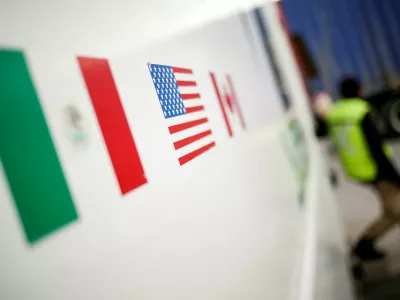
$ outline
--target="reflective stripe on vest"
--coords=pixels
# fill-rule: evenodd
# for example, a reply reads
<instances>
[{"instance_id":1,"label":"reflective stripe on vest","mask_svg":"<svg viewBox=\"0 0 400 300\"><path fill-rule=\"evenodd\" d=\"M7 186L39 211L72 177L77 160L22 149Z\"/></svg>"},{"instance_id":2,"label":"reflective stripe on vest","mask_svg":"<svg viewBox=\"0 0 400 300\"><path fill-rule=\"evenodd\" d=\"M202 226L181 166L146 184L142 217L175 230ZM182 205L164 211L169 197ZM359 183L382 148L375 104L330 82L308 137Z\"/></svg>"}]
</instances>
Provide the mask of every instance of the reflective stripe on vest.
<instances>
[{"instance_id":1,"label":"reflective stripe on vest","mask_svg":"<svg viewBox=\"0 0 400 300\"><path fill-rule=\"evenodd\" d=\"M333 105L327 115L327 122L330 137L337 148L342 165L348 176L357 180L364 181L370 181L375 179L377 174L377 166L375 161L371 154L362 129L361 123L367 113L372 111L370 105L365 101L361 99L345 99ZM388 145L384 145L384 152L390 157L390 149Z\"/></svg>"}]
</instances>

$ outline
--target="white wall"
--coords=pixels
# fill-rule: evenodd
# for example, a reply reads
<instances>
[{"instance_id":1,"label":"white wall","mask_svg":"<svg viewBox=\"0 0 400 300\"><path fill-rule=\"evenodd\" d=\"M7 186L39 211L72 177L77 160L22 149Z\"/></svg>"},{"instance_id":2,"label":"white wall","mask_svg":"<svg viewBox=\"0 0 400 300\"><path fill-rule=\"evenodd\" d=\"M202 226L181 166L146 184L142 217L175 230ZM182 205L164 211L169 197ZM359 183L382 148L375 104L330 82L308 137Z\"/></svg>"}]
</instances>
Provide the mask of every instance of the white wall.
<instances>
[{"instance_id":1,"label":"white wall","mask_svg":"<svg viewBox=\"0 0 400 300\"><path fill-rule=\"evenodd\" d=\"M334 201L336 196L329 183L327 177L330 167L325 154L325 149L319 146L313 136L313 121L310 115L310 108L306 91L287 35L280 20L278 6L273 4L264 6L263 12L271 34L273 48L277 55L279 68L283 71L283 79L290 97L295 100L293 104L296 115L307 134L307 145L310 157L309 177L306 186L306 204L304 210L305 225L304 230L304 247L300 258L301 264L298 273L298 281L293 298L302 300L317 299L353 300L353 292L348 267L348 250L344 243L344 238L340 219L337 214L337 205Z\"/></svg>"},{"instance_id":2,"label":"white wall","mask_svg":"<svg viewBox=\"0 0 400 300\"><path fill-rule=\"evenodd\" d=\"M29 45L34 48L43 49L44 44L48 48L63 52L69 51L74 52L78 49L83 52L98 55L118 55L134 49L142 48L146 45L168 39L172 36L201 27L213 21L233 15L266 2L262 0L196 0L192 1L178 0L167 1L159 0L121 0L111 1L107 0L63 1L39 0L34 2L21 0L8 1L2 0L0 13L2 25L0 29L1 45L24 46Z\"/></svg>"},{"instance_id":3,"label":"white wall","mask_svg":"<svg viewBox=\"0 0 400 300\"><path fill-rule=\"evenodd\" d=\"M262 45L256 33L254 21L248 16L231 15L245 2L230 6L228 1L167 1L97 1L41 1L32 2L16 1L1 5L0 46L21 48L25 51L56 146L79 212L79 221L32 245L26 243L4 173L0 169L0 299L160 299L287 299L298 293L306 262L307 236L308 221L315 210L300 208L297 201L298 191L294 175L281 142L286 120L268 62L262 54ZM108 58L149 183L122 197L76 59L77 55L104 57ZM217 146L187 165L180 167L146 67L148 62L193 68ZM236 125L233 139L228 136L208 72L232 75L248 128L245 132ZM90 139L87 148L75 147L65 132L64 107L71 104L78 108L84 117ZM300 118L307 128L306 112L300 109ZM318 162L313 162L314 179L318 177ZM313 193L314 181L308 189Z\"/></svg>"}]
</instances>

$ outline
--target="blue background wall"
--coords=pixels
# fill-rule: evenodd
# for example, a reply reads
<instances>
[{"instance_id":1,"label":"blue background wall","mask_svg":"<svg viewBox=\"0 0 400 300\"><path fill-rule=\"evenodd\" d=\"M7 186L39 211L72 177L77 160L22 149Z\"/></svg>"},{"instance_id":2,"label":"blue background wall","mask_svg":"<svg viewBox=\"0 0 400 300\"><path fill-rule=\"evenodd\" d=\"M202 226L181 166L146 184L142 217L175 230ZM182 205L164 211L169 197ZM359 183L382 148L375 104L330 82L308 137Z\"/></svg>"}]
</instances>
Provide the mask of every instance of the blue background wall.
<instances>
[{"instance_id":1,"label":"blue background wall","mask_svg":"<svg viewBox=\"0 0 400 300\"><path fill-rule=\"evenodd\" d=\"M337 83L341 76L348 74L355 75L365 83L367 91L372 92L377 91L385 87L385 82L398 83L400 76L400 0L283 0L281 3L288 22L291 32L300 34L306 43L319 70L319 77L310 81L311 88L314 93L325 88L335 94Z\"/></svg>"}]
</instances>

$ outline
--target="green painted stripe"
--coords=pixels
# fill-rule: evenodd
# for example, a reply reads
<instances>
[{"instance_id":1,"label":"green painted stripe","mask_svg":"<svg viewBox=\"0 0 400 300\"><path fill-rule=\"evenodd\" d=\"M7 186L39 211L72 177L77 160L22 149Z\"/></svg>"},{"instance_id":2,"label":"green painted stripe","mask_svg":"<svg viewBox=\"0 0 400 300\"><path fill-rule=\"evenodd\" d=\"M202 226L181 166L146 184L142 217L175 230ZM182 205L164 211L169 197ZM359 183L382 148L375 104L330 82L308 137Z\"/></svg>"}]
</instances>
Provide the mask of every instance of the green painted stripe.
<instances>
[{"instance_id":1,"label":"green painted stripe","mask_svg":"<svg viewBox=\"0 0 400 300\"><path fill-rule=\"evenodd\" d=\"M76 210L51 137L49 129L31 78L23 52L17 51L0 49L0 157L13 197L16 207L28 241L32 243L70 223L78 218Z\"/></svg>"}]
</instances>

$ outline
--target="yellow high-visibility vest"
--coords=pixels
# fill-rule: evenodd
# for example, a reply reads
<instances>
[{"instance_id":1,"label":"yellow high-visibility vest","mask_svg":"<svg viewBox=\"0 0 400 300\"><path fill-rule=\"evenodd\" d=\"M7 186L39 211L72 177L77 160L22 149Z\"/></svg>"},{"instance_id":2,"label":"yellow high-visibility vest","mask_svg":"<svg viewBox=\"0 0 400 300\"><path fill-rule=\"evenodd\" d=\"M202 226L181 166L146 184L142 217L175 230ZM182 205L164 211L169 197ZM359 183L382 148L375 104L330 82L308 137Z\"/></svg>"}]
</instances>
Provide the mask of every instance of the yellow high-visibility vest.
<instances>
[{"instance_id":1,"label":"yellow high-visibility vest","mask_svg":"<svg viewBox=\"0 0 400 300\"><path fill-rule=\"evenodd\" d=\"M367 113L372 111L371 106L365 101L361 99L355 98L353 99L347 99L339 101L332 106L329 111L326 118L329 134L338 151L341 163L348 177L361 181L370 181L376 178L378 169L377 164L371 153L361 125L361 123ZM392 157L391 150L389 145L385 144L383 149L388 158Z\"/></svg>"}]
</instances>

